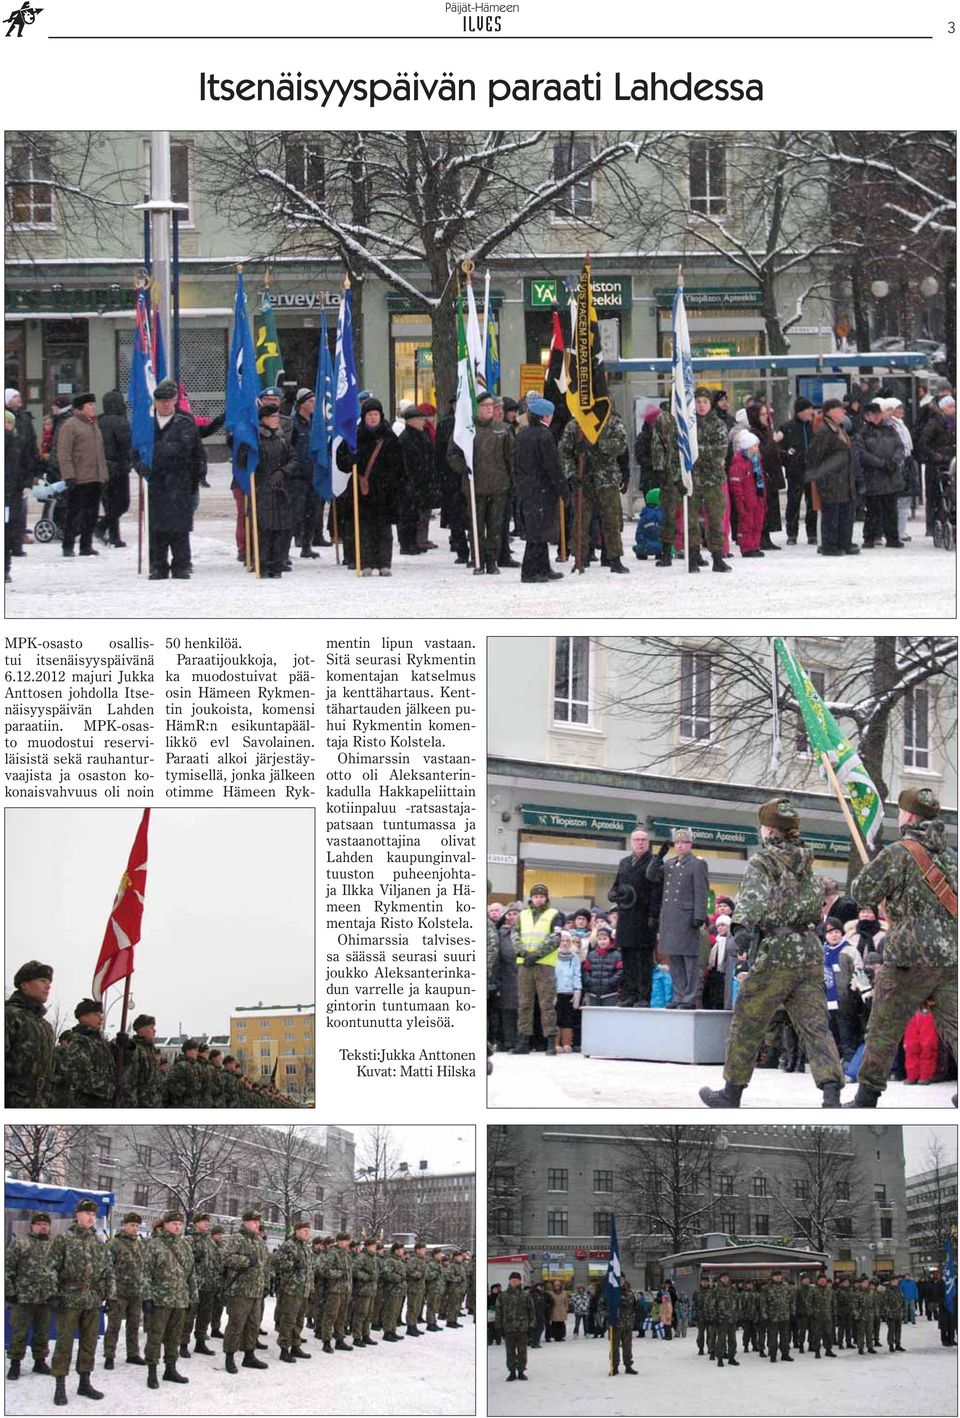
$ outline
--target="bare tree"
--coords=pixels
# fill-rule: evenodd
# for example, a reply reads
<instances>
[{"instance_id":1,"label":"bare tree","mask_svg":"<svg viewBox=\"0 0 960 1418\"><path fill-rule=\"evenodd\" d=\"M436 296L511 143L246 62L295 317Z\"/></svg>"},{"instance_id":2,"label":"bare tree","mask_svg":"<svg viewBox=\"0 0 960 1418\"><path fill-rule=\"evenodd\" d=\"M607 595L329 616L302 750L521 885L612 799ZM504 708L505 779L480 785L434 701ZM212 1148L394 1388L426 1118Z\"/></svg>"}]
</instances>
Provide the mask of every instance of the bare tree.
<instances>
[{"instance_id":1,"label":"bare tree","mask_svg":"<svg viewBox=\"0 0 960 1418\"><path fill-rule=\"evenodd\" d=\"M847 1245L857 1233L863 1216L864 1179L853 1149L840 1128L814 1125L805 1129L802 1135L803 1146L797 1154L790 1178L776 1178L773 1184L773 1196L785 1228L791 1232L795 1240L806 1241L814 1250L832 1252L840 1245Z\"/></svg>"},{"instance_id":2,"label":"bare tree","mask_svg":"<svg viewBox=\"0 0 960 1418\"><path fill-rule=\"evenodd\" d=\"M401 1162L398 1146L389 1128L383 1125L376 1125L364 1129L356 1158L355 1203L355 1224L364 1230L367 1235L385 1236L395 1229L394 1219L397 1208L396 1190L388 1184L406 1170L406 1164Z\"/></svg>"},{"instance_id":3,"label":"bare tree","mask_svg":"<svg viewBox=\"0 0 960 1418\"><path fill-rule=\"evenodd\" d=\"M956 1223L957 1190L956 1167L948 1164L948 1151L941 1137L933 1134L924 1152L925 1178L923 1197L922 1227L910 1235L910 1248L920 1254L921 1263L942 1265L946 1238Z\"/></svg>"},{"instance_id":4,"label":"bare tree","mask_svg":"<svg viewBox=\"0 0 960 1418\"><path fill-rule=\"evenodd\" d=\"M487 1129L487 1221L488 1247L503 1250L514 1249L519 1242L522 1234L522 1185L524 1160L521 1142L523 1130L509 1125L494 1125Z\"/></svg>"},{"instance_id":5,"label":"bare tree","mask_svg":"<svg viewBox=\"0 0 960 1418\"><path fill-rule=\"evenodd\" d=\"M68 1163L86 1129L75 1125L45 1124L11 1124L4 1129L5 1171L10 1175L34 1182L43 1182L55 1185L65 1185L68 1175Z\"/></svg>"},{"instance_id":6,"label":"bare tree","mask_svg":"<svg viewBox=\"0 0 960 1418\"><path fill-rule=\"evenodd\" d=\"M129 1130L130 1141L136 1149L139 1169L145 1179L165 1190L171 1202L180 1208L189 1221L200 1209L216 1209L221 1191L228 1179L228 1169L240 1146L240 1133L231 1127L203 1125L134 1125Z\"/></svg>"},{"instance_id":7,"label":"bare tree","mask_svg":"<svg viewBox=\"0 0 960 1418\"><path fill-rule=\"evenodd\" d=\"M715 1221L720 1169L732 1175L735 1164L724 1160L725 1149L719 1128L684 1125L654 1125L620 1129L621 1149L614 1181L618 1215L622 1218L621 1239L629 1237L636 1243L664 1243L664 1253L680 1251Z\"/></svg>"},{"instance_id":8,"label":"bare tree","mask_svg":"<svg viewBox=\"0 0 960 1418\"><path fill-rule=\"evenodd\" d=\"M323 1182L327 1172L324 1150L315 1140L317 1129L310 1127L289 1125L282 1128L258 1129L258 1155L264 1202L278 1206L286 1232L308 1212L322 1210Z\"/></svg>"}]
</instances>

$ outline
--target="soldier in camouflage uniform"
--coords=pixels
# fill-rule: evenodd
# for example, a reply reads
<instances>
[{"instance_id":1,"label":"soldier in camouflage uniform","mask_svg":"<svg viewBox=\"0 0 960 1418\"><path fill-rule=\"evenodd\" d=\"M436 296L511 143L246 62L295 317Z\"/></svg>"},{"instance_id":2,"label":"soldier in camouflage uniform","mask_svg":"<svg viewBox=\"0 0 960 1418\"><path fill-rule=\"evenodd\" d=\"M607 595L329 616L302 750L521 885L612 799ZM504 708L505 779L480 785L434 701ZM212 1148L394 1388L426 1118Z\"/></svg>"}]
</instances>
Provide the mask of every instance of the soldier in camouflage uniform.
<instances>
[{"instance_id":1,"label":"soldier in camouflage uniform","mask_svg":"<svg viewBox=\"0 0 960 1418\"><path fill-rule=\"evenodd\" d=\"M226 1077L223 1065L223 1055L221 1050L215 1049L209 1052L209 1070L208 1081L210 1097L210 1106L219 1109L226 1107Z\"/></svg>"},{"instance_id":2,"label":"soldier in camouflage uniform","mask_svg":"<svg viewBox=\"0 0 960 1418\"><path fill-rule=\"evenodd\" d=\"M417 1327L424 1301L427 1264L426 1255L426 1244L421 1240L417 1240L412 1254L407 1258L406 1267L407 1295L406 1320L406 1334L414 1337L420 1337L423 1332Z\"/></svg>"},{"instance_id":3,"label":"soldier in camouflage uniform","mask_svg":"<svg viewBox=\"0 0 960 1418\"><path fill-rule=\"evenodd\" d=\"M752 1280L746 1280L744 1290L739 1294L740 1317L742 1328L742 1341L744 1353L748 1352L751 1346L762 1358L765 1354L764 1329L761 1319L760 1294L755 1290Z\"/></svg>"},{"instance_id":4,"label":"soldier in camouflage uniform","mask_svg":"<svg viewBox=\"0 0 960 1418\"><path fill-rule=\"evenodd\" d=\"M289 1363L313 1357L302 1346L302 1336L307 1300L312 1284L313 1258L309 1240L310 1222L302 1221L294 1226L292 1235L275 1251L272 1261L276 1284L277 1299L275 1317L281 1361Z\"/></svg>"},{"instance_id":5,"label":"soldier in camouflage uniform","mask_svg":"<svg viewBox=\"0 0 960 1418\"><path fill-rule=\"evenodd\" d=\"M47 1212L37 1211L32 1214L28 1233L12 1240L7 1250L5 1269L5 1297L10 1309L9 1369L7 1375L8 1380L19 1380L29 1334L34 1373L48 1375L52 1372L46 1361L48 1355L52 1305L57 1293L57 1278L51 1263L50 1216Z\"/></svg>"},{"instance_id":6,"label":"soldier in camouflage uniform","mask_svg":"<svg viewBox=\"0 0 960 1418\"><path fill-rule=\"evenodd\" d=\"M612 411L596 443L590 444L575 419L569 419L558 444L562 474L570 484L576 506L577 493L582 484L582 514L580 520L580 566L586 568L591 556L590 528L595 510L599 518L606 562L612 572L626 575L628 568L622 563L623 547L622 537L623 515L620 494L621 473L618 460L628 447L627 431L619 415ZM582 478L579 470L583 459Z\"/></svg>"},{"instance_id":7,"label":"soldier in camouflage uniform","mask_svg":"<svg viewBox=\"0 0 960 1418\"><path fill-rule=\"evenodd\" d=\"M103 1009L100 1003L90 998L79 1001L74 1011L78 1023L73 1030L67 1047L64 1068L70 1086L70 1106L76 1108L95 1108L112 1107L115 1101L117 1084L116 1057L110 1042L102 1035Z\"/></svg>"},{"instance_id":8,"label":"soldier in camouflage uniform","mask_svg":"<svg viewBox=\"0 0 960 1418\"><path fill-rule=\"evenodd\" d=\"M317 1236L312 1241L312 1285L307 1306L307 1322L317 1337L321 1334L323 1302L324 1298L323 1269L325 1258L327 1237Z\"/></svg>"},{"instance_id":9,"label":"soldier in camouflage uniform","mask_svg":"<svg viewBox=\"0 0 960 1418\"><path fill-rule=\"evenodd\" d=\"M693 490L689 498L686 539L688 569L697 571L705 564L700 555L700 516L702 511L707 521L707 539L712 558L712 569L716 572L731 571L730 567L723 559L723 522L726 511L724 492L726 481L725 459L727 450L727 429L712 410L710 391L704 386L698 386L695 392L698 450L698 457L692 471ZM651 448L653 467L658 477L664 516L661 528L661 553L655 564L660 567L669 567L672 563L678 513L683 504L684 495L676 421L671 413L663 411L652 427Z\"/></svg>"},{"instance_id":10,"label":"soldier in camouflage uniform","mask_svg":"<svg viewBox=\"0 0 960 1418\"><path fill-rule=\"evenodd\" d=\"M782 1362L794 1362L790 1354L791 1321L795 1306L795 1297L793 1288L785 1283L781 1270L776 1270L772 1273L770 1282L761 1293L761 1315L767 1330L767 1346L771 1363L776 1363L778 1344Z\"/></svg>"},{"instance_id":11,"label":"soldier in camouflage uniform","mask_svg":"<svg viewBox=\"0 0 960 1418\"><path fill-rule=\"evenodd\" d=\"M189 1344L191 1332L195 1332L195 1352L210 1357L215 1352L206 1345L207 1330L211 1323L214 1299L220 1282L220 1250L210 1233L210 1215L201 1211L195 1215L191 1234L186 1238L193 1255L197 1289L197 1299L186 1314L180 1338L180 1357L190 1358Z\"/></svg>"},{"instance_id":12,"label":"soldier in camouflage uniform","mask_svg":"<svg viewBox=\"0 0 960 1418\"><path fill-rule=\"evenodd\" d=\"M51 1369L56 1382L54 1403L59 1406L67 1405L66 1378L71 1366L75 1331L79 1336L77 1370L79 1376L78 1395L96 1399L104 1396L91 1385L90 1376L94 1368L101 1305L111 1299L114 1293L113 1269L104 1243L96 1231L97 1203L85 1197L77 1203L74 1223L51 1242L50 1264L56 1278L57 1298L57 1335Z\"/></svg>"},{"instance_id":13,"label":"soldier in camouflage uniform","mask_svg":"<svg viewBox=\"0 0 960 1418\"><path fill-rule=\"evenodd\" d=\"M239 1066L234 1056L229 1055L224 1058L223 1065L223 1106L229 1108L243 1106L241 1081L242 1077Z\"/></svg>"},{"instance_id":14,"label":"soldier in camouflage uniform","mask_svg":"<svg viewBox=\"0 0 960 1418\"><path fill-rule=\"evenodd\" d=\"M483 392L477 398L472 475L479 553L478 559L473 544L473 517L467 518L467 530L470 540L471 559L481 573L499 575L498 559L505 513L514 473L514 439L506 425L494 419L494 403L492 394ZM461 476L463 494L469 507L471 478L462 451L451 439L446 448L446 460L451 470ZM405 446L406 435L401 435L401 449ZM413 417L412 411L408 411L407 417Z\"/></svg>"},{"instance_id":15,"label":"soldier in camouflage uniform","mask_svg":"<svg viewBox=\"0 0 960 1418\"><path fill-rule=\"evenodd\" d=\"M160 1069L160 1054L154 1042L157 1034L155 1017L142 1014L133 1019L133 1036L124 1052L124 1067L122 1083L122 1105L131 1107L156 1108L163 1106L163 1080Z\"/></svg>"},{"instance_id":16,"label":"soldier in camouflage uniform","mask_svg":"<svg viewBox=\"0 0 960 1418\"><path fill-rule=\"evenodd\" d=\"M957 1059L957 855L947 844L938 800L930 789L906 788L898 799L901 840L882 849L851 883L851 894L862 904L885 902L889 924L882 965L875 976L873 999L855 1098L848 1106L875 1107L886 1085L892 1061L909 1019L929 999L938 1034ZM930 863L940 882L937 895L922 874L927 868L910 854L917 849Z\"/></svg>"},{"instance_id":17,"label":"soldier in camouflage uniform","mask_svg":"<svg viewBox=\"0 0 960 1418\"><path fill-rule=\"evenodd\" d=\"M440 1332L440 1327L437 1323L437 1312L443 1296L445 1281L442 1262L443 1252L440 1247L434 1247L427 1266L425 1278L425 1308L426 1330L430 1332Z\"/></svg>"},{"instance_id":18,"label":"soldier in camouflage uniform","mask_svg":"<svg viewBox=\"0 0 960 1418\"><path fill-rule=\"evenodd\" d=\"M349 1251L351 1238L348 1232L339 1232L335 1244L326 1254L324 1268L326 1287L322 1323L323 1352L332 1353L335 1349L349 1351L351 1347L345 1343L352 1285L352 1257ZM335 1345L331 1344L331 1339L335 1339Z\"/></svg>"},{"instance_id":19,"label":"soldier in camouflage uniform","mask_svg":"<svg viewBox=\"0 0 960 1418\"><path fill-rule=\"evenodd\" d=\"M378 1267L376 1254L377 1240L372 1235L365 1240L358 1255L354 1258L352 1272L353 1294L353 1318L352 1331L354 1347L375 1347L378 1342L370 1338L371 1318L378 1280Z\"/></svg>"},{"instance_id":20,"label":"soldier in camouflage uniform","mask_svg":"<svg viewBox=\"0 0 960 1418\"><path fill-rule=\"evenodd\" d=\"M839 1349L852 1349L855 1344L854 1297L848 1276L842 1276L834 1294L834 1301L837 1336Z\"/></svg>"},{"instance_id":21,"label":"soldier in camouflage uniform","mask_svg":"<svg viewBox=\"0 0 960 1418\"><path fill-rule=\"evenodd\" d=\"M226 1234L223 1225L217 1224L211 1227L210 1234L213 1244L213 1253L215 1265L216 1283L211 1299L210 1320L210 1337L215 1338L222 1338L221 1323L224 1306L224 1288L223 1255Z\"/></svg>"},{"instance_id":22,"label":"soldier in camouflage uniform","mask_svg":"<svg viewBox=\"0 0 960 1418\"><path fill-rule=\"evenodd\" d=\"M507 1288L501 1292L496 1301L495 1318L497 1331L503 1336L509 1381L526 1378L528 1336L536 1324L536 1309L532 1295L522 1287L522 1275L514 1270L509 1276Z\"/></svg>"},{"instance_id":23,"label":"soldier in camouflage uniform","mask_svg":"<svg viewBox=\"0 0 960 1418\"><path fill-rule=\"evenodd\" d=\"M826 1275L822 1272L817 1278L811 1298L811 1311L809 1321L809 1350L819 1360L822 1346L827 1357L837 1357L832 1347L834 1331L834 1295Z\"/></svg>"},{"instance_id":24,"label":"soldier in camouflage uniform","mask_svg":"<svg viewBox=\"0 0 960 1418\"><path fill-rule=\"evenodd\" d=\"M385 1342L396 1342L404 1337L396 1333L396 1327L399 1321L407 1288L406 1271L406 1254L404 1246L400 1243L396 1242L391 1245L389 1254L384 1258L383 1267L384 1300L383 1313L383 1338Z\"/></svg>"},{"instance_id":25,"label":"soldier in camouflage uniform","mask_svg":"<svg viewBox=\"0 0 960 1418\"><path fill-rule=\"evenodd\" d=\"M888 1345L892 1352L905 1352L901 1342L902 1334L902 1325L907 1313L906 1300L899 1286L897 1275L891 1275L887 1290L888 1309L887 1320L887 1335Z\"/></svg>"},{"instance_id":26,"label":"soldier in camouflage uniform","mask_svg":"<svg viewBox=\"0 0 960 1418\"><path fill-rule=\"evenodd\" d=\"M725 1088L719 1091L701 1088L700 1097L710 1107L739 1108L741 1095L750 1081L764 1030L776 1009L785 1007L802 1042L815 1083L823 1094L823 1107L838 1107L843 1076L836 1045L830 1032L823 979L823 952L812 924L819 919L823 893L812 871L813 852L801 842L797 810L789 800L775 797L759 809L761 850L748 861L737 900L734 917L741 930L735 938L739 947L744 943L744 932L748 933L751 967L741 985L734 1007L724 1066Z\"/></svg>"},{"instance_id":27,"label":"soldier in camouflage uniform","mask_svg":"<svg viewBox=\"0 0 960 1418\"><path fill-rule=\"evenodd\" d=\"M104 1340L105 1369L113 1370L121 1326L126 1325L126 1363L143 1366L146 1361L139 1353L139 1333L142 1315L143 1283L143 1270L146 1247L140 1242L139 1231L142 1218L136 1211L125 1214L119 1231L107 1243L107 1250L113 1267L115 1292L107 1307L108 1320Z\"/></svg>"},{"instance_id":28,"label":"soldier in camouflage uniform","mask_svg":"<svg viewBox=\"0 0 960 1418\"><path fill-rule=\"evenodd\" d=\"M709 1333L711 1328L712 1292L709 1276L704 1274L700 1277L700 1287L693 1293L691 1308L691 1320L697 1327L697 1354L703 1356L705 1343L712 1359L712 1338Z\"/></svg>"},{"instance_id":29,"label":"soldier in camouflage uniform","mask_svg":"<svg viewBox=\"0 0 960 1418\"><path fill-rule=\"evenodd\" d=\"M865 1352L872 1354L877 1352L874 1342L874 1329L876 1314L875 1295L868 1277L863 1276L854 1294L854 1317L857 1351L861 1355Z\"/></svg>"},{"instance_id":30,"label":"soldier in camouflage uniform","mask_svg":"<svg viewBox=\"0 0 960 1418\"><path fill-rule=\"evenodd\" d=\"M170 1210L162 1217L162 1228L147 1245L144 1266L144 1308L146 1316L147 1340L145 1352L148 1368L147 1387L154 1389L159 1387L157 1372L161 1352L164 1360L163 1380L180 1384L190 1381L177 1370L176 1363L188 1314L197 1301L197 1279L192 1246L182 1235L184 1219L180 1211Z\"/></svg>"},{"instance_id":31,"label":"soldier in camouflage uniform","mask_svg":"<svg viewBox=\"0 0 960 1418\"><path fill-rule=\"evenodd\" d=\"M718 1278L718 1284L712 1293L715 1334L715 1351L718 1367L724 1367L724 1361L733 1366L739 1366L736 1357L736 1332L739 1319L738 1294L731 1286L729 1274L723 1271Z\"/></svg>"},{"instance_id":32,"label":"soldier in camouflage uniform","mask_svg":"<svg viewBox=\"0 0 960 1418\"><path fill-rule=\"evenodd\" d=\"M66 1050L73 1030L65 1030L59 1035L54 1049L48 1097L48 1105L52 1107L70 1107L70 1093L69 1080L65 1071Z\"/></svg>"},{"instance_id":33,"label":"soldier in camouflage uniform","mask_svg":"<svg viewBox=\"0 0 960 1418\"><path fill-rule=\"evenodd\" d=\"M386 1296L386 1289L385 1278L387 1270L387 1262L382 1241L377 1243L377 1287L375 1295L371 1320L371 1328L379 1331L383 1330L383 1312Z\"/></svg>"},{"instance_id":34,"label":"soldier in camouflage uniform","mask_svg":"<svg viewBox=\"0 0 960 1418\"><path fill-rule=\"evenodd\" d=\"M466 1275L463 1250L458 1250L451 1256L445 1302L445 1311L447 1328L461 1328L459 1318L466 1286Z\"/></svg>"},{"instance_id":35,"label":"soldier in camouflage uniform","mask_svg":"<svg viewBox=\"0 0 960 1418\"><path fill-rule=\"evenodd\" d=\"M199 1041L191 1039L184 1043L182 1053L178 1055L166 1078L165 1101L167 1106L194 1108L201 1106L202 1090L202 1077L201 1066L198 1062Z\"/></svg>"},{"instance_id":36,"label":"soldier in camouflage uniform","mask_svg":"<svg viewBox=\"0 0 960 1418\"><path fill-rule=\"evenodd\" d=\"M19 968L14 977L14 990L5 1003L5 1103L7 1107L43 1107L49 1104L54 1055L54 1036L52 1026L45 1020L46 1002L52 986L53 968L39 961L28 961Z\"/></svg>"},{"instance_id":37,"label":"soldier in camouflage uniform","mask_svg":"<svg viewBox=\"0 0 960 1418\"><path fill-rule=\"evenodd\" d=\"M792 1327L793 1344L797 1352L804 1353L804 1345L813 1322L813 1304L815 1294L811 1275L801 1274L795 1296L795 1308Z\"/></svg>"},{"instance_id":38,"label":"soldier in camouflage uniform","mask_svg":"<svg viewBox=\"0 0 960 1418\"><path fill-rule=\"evenodd\" d=\"M263 1252L259 1238L260 1215L255 1210L243 1213L241 1230L226 1241L222 1258L224 1278L224 1293L228 1319L223 1343L227 1373L237 1374L235 1354L240 1349L244 1351L243 1367L264 1369L269 1366L256 1356L259 1319L266 1280Z\"/></svg>"}]
</instances>

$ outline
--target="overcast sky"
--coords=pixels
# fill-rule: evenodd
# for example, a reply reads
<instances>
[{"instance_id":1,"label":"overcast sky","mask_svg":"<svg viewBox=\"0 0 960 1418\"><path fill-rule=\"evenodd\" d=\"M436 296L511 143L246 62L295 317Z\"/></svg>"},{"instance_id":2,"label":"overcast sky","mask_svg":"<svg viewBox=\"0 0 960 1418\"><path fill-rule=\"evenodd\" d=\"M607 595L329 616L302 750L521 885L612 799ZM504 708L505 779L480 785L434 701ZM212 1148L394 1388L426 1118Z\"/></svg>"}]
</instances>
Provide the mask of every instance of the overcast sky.
<instances>
[{"instance_id":1,"label":"overcast sky","mask_svg":"<svg viewBox=\"0 0 960 1418\"><path fill-rule=\"evenodd\" d=\"M314 1003L314 815L311 810L279 808L208 809L162 808L151 813L146 901L131 991L137 1011L156 1015L158 1033L228 1033L230 1012L237 1005ZM6 812L6 889L5 982L9 994L16 969L26 960L37 958L55 967L47 1017L53 1021L60 1006L64 1028L72 1026L74 1005L90 992L92 976L115 894L141 817L141 809L11 809ZM119 1024L122 984L107 991L107 1032L114 1032Z\"/></svg>"},{"instance_id":2,"label":"overcast sky","mask_svg":"<svg viewBox=\"0 0 960 1418\"><path fill-rule=\"evenodd\" d=\"M471 1126L427 1125L396 1126L391 1123L389 1127L397 1160L406 1161L412 1172L418 1172L421 1159L428 1162L428 1172L475 1172L475 1129ZM358 1167L363 1165L364 1139L369 1130L369 1125L345 1123L341 1125L353 1132L356 1140L356 1155Z\"/></svg>"},{"instance_id":3,"label":"overcast sky","mask_svg":"<svg viewBox=\"0 0 960 1418\"><path fill-rule=\"evenodd\" d=\"M957 1163L957 1130L955 1126L919 1124L903 1126L903 1139L906 1177L931 1169L931 1164L925 1155L934 1137L939 1139L943 1147L943 1161L947 1163Z\"/></svg>"}]
</instances>

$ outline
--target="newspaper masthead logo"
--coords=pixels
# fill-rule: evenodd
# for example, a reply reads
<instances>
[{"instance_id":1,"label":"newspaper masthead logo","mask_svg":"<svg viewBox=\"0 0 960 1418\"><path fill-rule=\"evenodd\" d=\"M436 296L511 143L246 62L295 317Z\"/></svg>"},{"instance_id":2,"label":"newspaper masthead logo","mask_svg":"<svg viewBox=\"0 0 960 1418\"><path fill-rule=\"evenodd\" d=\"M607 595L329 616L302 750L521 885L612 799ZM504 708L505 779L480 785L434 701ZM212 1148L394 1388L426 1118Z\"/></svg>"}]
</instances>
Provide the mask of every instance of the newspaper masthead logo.
<instances>
[{"instance_id":1,"label":"newspaper masthead logo","mask_svg":"<svg viewBox=\"0 0 960 1418\"><path fill-rule=\"evenodd\" d=\"M37 7L25 4L15 10L2 22L8 26L5 37L15 37L19 38L23 36L25 26L32 25L36 19L43 11L43 7Z\"/></svg>"}]
</instances>

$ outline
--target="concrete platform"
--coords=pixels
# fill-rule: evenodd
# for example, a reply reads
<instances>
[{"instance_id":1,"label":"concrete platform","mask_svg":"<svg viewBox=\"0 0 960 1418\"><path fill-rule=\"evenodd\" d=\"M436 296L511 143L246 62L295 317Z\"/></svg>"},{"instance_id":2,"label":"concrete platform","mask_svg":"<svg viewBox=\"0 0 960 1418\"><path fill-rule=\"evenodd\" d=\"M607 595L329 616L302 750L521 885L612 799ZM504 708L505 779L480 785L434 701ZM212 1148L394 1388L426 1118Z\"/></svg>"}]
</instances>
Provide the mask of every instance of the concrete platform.
<instances>
[{"instance_id":1,"label":"concrete platform","mask_svg":"<svg viewBox=\"0 0 960 1418\"><path fill-rule=\"evenodd\" d=\"M589 1057L615 1059L634 1059L672 1063L714 1064L723 1062L732 1013L725 1010L679 1010L587 1006L582 1009L582 1054Z\"/></svg>"}]
</instances>

